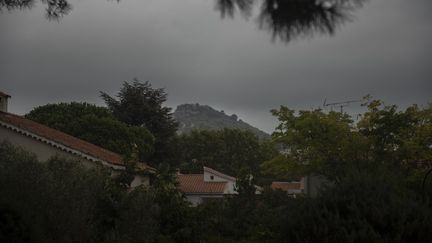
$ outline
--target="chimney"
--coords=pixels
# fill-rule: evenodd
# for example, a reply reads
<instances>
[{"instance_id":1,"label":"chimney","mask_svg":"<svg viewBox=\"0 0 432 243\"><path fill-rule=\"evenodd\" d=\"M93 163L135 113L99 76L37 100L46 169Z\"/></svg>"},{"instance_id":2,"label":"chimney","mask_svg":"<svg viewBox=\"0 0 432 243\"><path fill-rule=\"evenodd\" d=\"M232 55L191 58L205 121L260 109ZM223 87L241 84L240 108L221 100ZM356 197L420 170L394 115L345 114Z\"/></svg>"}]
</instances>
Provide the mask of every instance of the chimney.
<instances>
[{"instance_id":1,"label":"chimney","mask_svg":"<svg viewBox=\"0 0 432 243\"><path fill-rule=\"evenodd\" d=\"M0 111L3 112L8 112L8 100L11 96L0 91Z\"/></svg>"}]
</instances>

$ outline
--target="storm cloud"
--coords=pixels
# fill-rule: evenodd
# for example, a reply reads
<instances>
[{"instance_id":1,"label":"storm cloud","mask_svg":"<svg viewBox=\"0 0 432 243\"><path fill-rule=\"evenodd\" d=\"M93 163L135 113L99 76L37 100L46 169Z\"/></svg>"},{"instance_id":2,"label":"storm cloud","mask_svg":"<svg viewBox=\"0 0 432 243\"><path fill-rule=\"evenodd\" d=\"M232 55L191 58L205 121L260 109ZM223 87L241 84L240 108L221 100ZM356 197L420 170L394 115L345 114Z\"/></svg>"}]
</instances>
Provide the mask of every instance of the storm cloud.
<instances>
[{"instance_id":1,"label":"storm cloud","mask_svg":"<svg viewBox=\"0 0 432 243\"><path fill-rule=\"evenodd\" d=\"M123 81L137 78L144 81L148 80L156 87L165 87L168 94L168 105L173 107L183 103L196 103L207 104L228 113L236 113L240 118L261 129L271 133L276 123L268 111L283 104L296 109L306 109L319 107L325 98L334 102L360 98L367 94L401 106L431 102L432 86L432 3L428 0L370 0L354 12L351 20L338 27L333 35L316 35L297 38L287 43L272 37L271 33L260 28L257 18L259 7L253 8L250 16L236 14L231 18L222 18L215 1L183 0L124 0L119 2L99 0L71 0L72 10L60 20L50 20L45 17L43 4L37 2L29 11L3 10L0 14L0 90L11 94L10 112L24 114L35 106L64 101L85 101L102 105L102 101L98 96L100 90L115 95Z\"/></svg>"}]
</instances>

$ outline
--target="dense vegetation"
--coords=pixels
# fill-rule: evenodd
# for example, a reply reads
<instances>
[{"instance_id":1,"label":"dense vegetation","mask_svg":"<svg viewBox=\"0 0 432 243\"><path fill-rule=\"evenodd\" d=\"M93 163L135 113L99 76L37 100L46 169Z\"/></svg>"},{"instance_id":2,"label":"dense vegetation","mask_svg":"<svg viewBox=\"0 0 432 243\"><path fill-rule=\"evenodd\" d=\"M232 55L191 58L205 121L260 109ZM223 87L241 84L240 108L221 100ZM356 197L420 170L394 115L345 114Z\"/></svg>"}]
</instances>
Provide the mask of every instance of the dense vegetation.
<instances>
[{"instance_id":1,"label":"dense vegetation","mask_svg":"<svg viewBox=\"0 0 432 243\"><path fill-rule=\"evenodd\" d=\"M33 155L14 147L7 143L1 143L0 148L0 190L1 194L0 201L1 209L0 218L0 242L121 242L133 239L143 242L151 242L146 240L156 236L158 229L156 218L159 209L154 200L154 192L141 189L129 193L110 177L110 171L100 167L86 169L78 161L70 161L54 158L44 163L40 163Z\"/></svg>"},{"instance_id":2,"label":"dense vegetation","mask_svg":"<svg viewBox=\"0 0 432 243\"><path fill-rule=\"evenodd\" d=\"M220 130L205 130L201 131L195 130L190 133L179 136L178 141L178 154L181 161L180 167L183 173L197 173L202 172L202 167L207 166L223 172L229 175L236 176L243 170L248 170L256 177L261 177L260 164L264 161L272 159L278 152L269 140L261 140L251 132L237 129L224 129Z\"/></svg>"},{"instance_id":3,"label":"dense vegetation","mask_svg":"<svg viewBox=\"0 0 432 243\"><path fill-rule=\"evenodd\" d=\"M69 103L49 104L35 108L26 115L26 118L30 119L66 133L128 157L134 152L135 146L138 150L139 158L143 161L147 159L153 152L153 147L154 139L151 133L145 128L137 126L130 126L116 119L110 111L106 108L84 103L73 102Z\"/></svg>"},{"instance_id":4,"label":"dense vegetation","mask_svg":"<svg viewBox=\"0 0 432 243\"><path fill-rule=\"evenodd\" d=\"M111 110L80 103L49 105L37 108L27 116L33 119L39 119L45 123L103 146L108 146L110 141L120 147L139 142L133 139L143 139L145 151L149 150L152 132L161 147L154 146L161 159L155 163L159 171L150 187L142 186L130 191L124 179L129 176L111 177L109 171L101 167L86 169L77 161L67 161L56 157L43 163L30 154L4 142L0 146L0 242L398 242L432 242L432 176L427 176L432 166L432 105L421 107L414 105L402 110L394 106L386 106L379 100L365 99L366 111L356 123L348 114L318 110L295 111L283 106L272 111L281 123L273 134L273 143L259 139L249 131L226 129L215 131L195 131L177 137L172 129L165 132L156 130L176 127L169 109L163 109L162 103L166 98L164 91L136 81L132 84L126 83L119 95L119 101L104 95ZM185 172L198 172L203 164L237 177L237 194L218 201L212 201L192 208L176 189L175 168L179 166ZM268 185L260 195L255 194L254 184L266 185L265 177L291 179L306 175L319 175L327 180L316 197L302 196L295 198L288 197L284 192L269 190ZM115 129L126 133L131 129L142 129L144 135L125 136ZM154 119L148 122L141 112L146 112ZM274 149L274 142L283 149L279 152ZM151 122L165 120L161 125ZM139 108L145 103L149 108ZM98 121L106 119L106 123Z\"/></svg>"},{"instance_id":5,"label":"dense vegetation","mask_svg":"<svg viewBox=\"0 0 432 243\"><path fill-rule=\"evenodd\" d=\"M301 111L296 115L295 111L283 106L278 110L273 110L273 113L281 122L273 135L275 141L284 146L285 151L272 160L265 162L262 166L266 172L288 177L294 174L320 174L333 181L339 181L350 172L382 170L400 174L400 179L408 181L415 180L418 175L424 175L425 169L432 167L432 104L422 108L416 105L411 106L401 111L395 106L385 106L382 101L367 99L364 105L368 109L355 124L350 116L344 113L334 112L327 113L321 110Z\"/></svg>"},{"instance_id":6,"label":"dense vegetation","mask_svg":"<svg viewBox=\"0 0 432 243\"><path fill-rule=\"evenodd\" d=\"M397 182L397 178L366 173L352 174L342 179L340 185L323 190L321 195L315 198L289 198L283 192L267 190L258 196L254 194L254 189L248 180L240 180L239 194L220 201L211 202L194 208L189 206L175 189L173 176L167 168L161 170L151 187L140 187L130 192L110 176L109 171L101 167L91 169L85 168L77 161L65 161L58 158L54 158L44 163L38 162L32 155L3 142L0 146L0 199L0 242L7 242L366 242L429 242L432 238L432 210L430 200L430 193L424 198L415 192Z\"/></svg>"}]
</instances>

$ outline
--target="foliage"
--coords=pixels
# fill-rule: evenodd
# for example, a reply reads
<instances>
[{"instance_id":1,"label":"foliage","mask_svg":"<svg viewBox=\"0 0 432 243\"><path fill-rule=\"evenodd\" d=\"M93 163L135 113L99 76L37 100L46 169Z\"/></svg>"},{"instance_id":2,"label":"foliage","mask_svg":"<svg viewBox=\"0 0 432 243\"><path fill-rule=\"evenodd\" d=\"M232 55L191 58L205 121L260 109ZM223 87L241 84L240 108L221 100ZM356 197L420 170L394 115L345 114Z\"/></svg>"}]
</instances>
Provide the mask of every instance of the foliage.
<instances>
[{"instance_id":1,"label":"foliage","mask_svg":"<svg viewBox=\"0 0 432 243\"><path fill-rule=\"evenodd\" d=\"M394 105L390 106L384 106L382 102L377 99L366 104L368 109L358 124L358 128L360 133L368 138L371 144L371 150L375 160L380 161L397 166L406 166L410 167L425 166L430 166L432 161L432 103L423 109L414 104L403 111L398 111L398 107Z\"/></svg>"},{"instance_id":2,"label":"foliage","mask_svg":"<svg viewBox=\"0 0 432 243\"><path fill-rule=\"evenodd\" d=\"M130 191L112 179L110 170L99 167L86 168L77 161L65 161L56 157L45 163L37 161L35 156L4 142L0 147L0 209L0 242L228 242L430 242L432 238L432 220L431 193L424 198L399 175L406 173L405 162L398 167L378 166L373 170L351 170L339 179L339 183L323 188L317 198L290 198L283 192L265 188L261 194L256 195L250 168L243 166L238 174L238 194L192 207L176 189L176 177L170 165L161 164L151 187L140 187ZM335 131L341 126L333 126Z\"/></svg>"},{"instance_id":3,"label":"foliage","mask_svg":"<svg viewBox=\"0 0 432 243\"><path fill-rule=\"evenodd\" d=\"M378 101L370 101L365 104L368 110L357 124L346 114L318 110L295 112L285 107L273 112L282 122L274 134L275 142L280 143L285 150L279 154L275 153L273 144L260 140L249 132L227 129L220 131L196 131L178 138L180 150L178 157L186 161L197 159L196 163L186 164L184 168L192 171L202 163L223 171L230 171L237 176L237 194L192 207L177 189L176 175L171 165L160 163L151 187L140 187L130 191L123 185L121 177L113 179L109 170L100 167L86 168L77 161L68 161L58 158L42 163L36 160L35 156L7 143L0 144L0 222L0 242L251 242L430 242L432 238L432 190L422 191L421 182L430 164L431 148L431 107L411 106L401 112L394 106L384 106ZM290 198L283 192L264 188L261 194L255 194L255 173L261 161L275 156L275 159L265 162L262 167L268 174L280 170L279 176L288 178L307 173L322 174L336 182L322 188L316 198L304 197Z\"/></svg>"},{"instance_id":4,"label":"foliage","mask_svg":"<svg viewBox=\"0 0 432 243\"><path fill-rule=\"evenodd\" d=\"M254 22L257 23L258 27L269 32L272 36L274 40L279 40L287 43L294 39L317 34L326 34L331 35L335 33L338 27L351 19L350 16L354 11L362 6L366 0L327 0L323 1L307 0L265 0L261 1L247 0L217 0L215 9L220 12L221 17L233 17L238 12L247 17L253 16L255 5L260 5L257 7L258 15Z\"/></svg>"},{"instance_id":5,"label":"foliage","mask_svg":"<svg viewBox=\"0 0 432 243\"><path fill-rule=\"evenodd\" d=\"M155 138L154 151L150 162L156 163L165 162L174 163L175 159L175 155L172 150L174 139L178 125L174 119L171 112L171 108L163 106L167 96L164 89L153 88L149 82L141 82L135 79L132 83L124 82L123 86L117 95L118 100L101 91L101 95L109 109L117 119L127 124L134 126L143 127L149 130Z\"/></svg>"},{"instance_id":6,"label":"foliage","mask_svg":"<svg viewBox=\"0 0 432 243\"><path fill-rule=\"evenodd\" d=\"M283 154L262 164L262 169L267 173L286 178L313 173L323 175L328 179L338 181L352 172L365 170L372 171L382 167L390 169L389 173L397 173L403 176L407 181L413 178L419 171L423 171L432 162L432 128L432 107L420 108L414 104L403 111L398 111L397 106L383 106L380 100L372 100L365 103L368 109L356 125L348 114L332 111L327 113L322 110L300 111L296 114L294 110L281 106L279 110L272 110L273 115L277 116L281 123L273 134L274 141L284 146Z\"/></svg>"},{"instance_id":7,"label":"foliage","mask_svg":"<svg viewBox=\"0 0 432 243\"><path fill-rule=\"evenodd\" d=\"M327 189L318 198L306 200L296 206L296 210L284 210L280 224L280 231L276 239L277 242L429 242L432 238L431 228L432 218L432 209L426 202L416 199L416 196L407 191L403 193L389 181L378 176L362 173L344 178L338 186Z\"/></svg>"},{"instance_id":8,"label":"foliage","mask_svg":"<svg viewBox=\"0 0 432 243\"><path fill-rule=\"evenodd\" d=\"M70 103L50 104L38 107L30 112L25 116L30 119L66 133L123 155L128 158L133 154L135 145L137 147L140 161L144 161L152 152L153 139L152 135L144 128L136 126L130 126L117 120L108 109L85 103L72 102Z\"/></svg>"},{"instance_id":9,"label":"foliage","mask_svg":"<svg viewBox=\"0 0 432 243\"><path fill-rule=\"evenodd\" d=\"M361 139L353 131L353 124L348 115L335 112L326 113L321 110L301 111L296 115L294 111L283 106L278 110L272 110L273 115L277 116L281 123L273 134L276 143L282 144L284 148L283 155L263 164L263 168L268 172L276 171L273 166L285 168L285 172L290 172L302 174L306 174L318 171L322 174L333 179L342 174L342 172L347 162L363 160L363 154L357 152L361 146ZM293 169L299 169L299 171L293 171ZM359 146L352 146L353 143ZM277 165L281 163L286 165Z\"/></svg>"},{"instance_id":10,"label":"foliage","mask_svg":"<svg viewBox=\"0 0 432 243\"><path fill-rule=\"evenodd\" d=\"M157 174L151 189L156 194L156 201L160 207L160 214L159 218L160 232L159 241L164 242L183 242L187 243L192 242L199 242L198 234L194 231L195 218L190 204L186 201L182 193L177 190L177 178L175 172L169 164L163 163L159 165Z\"/></svg>"},{"instance_id":11,"label":"foliage","mask_svg":"<svg viewBox=\"0 0 432 243\"><path fill-rule=\"evenodd\" d=\"M160 217L161 207L157 202L157 195L152 191L147 188L142 187L138 187L125 196L124 200L120 204L118 210L118 218L116 222L115 241L120 243L123 242L155 242L159 235L161 226L158 222Z\"/></svg>"},{"instance_id":12,"label":"foliage","mask_svg":"<svg viewBox=\"0 0 432 243\"><path fill-rule=\"evenodd\" d=\"M344 177L338 185L323 189L321 194L316 198L291 198L281 191L275 191L267 189L261 194L251 198L239 195L228 198L220 202L216 202L200 205L196 210L206 218L202 223L204 233L205 242L429 242L432 238L431 228L432 218L432 208L428 202L422 200L412 191L406 188L402 192L395 182L388 178L381 178L375 174L359 173Z\"/></svg>"},{"instance_id":13,"label":"foliage","mask_svg":"<svg viewBox=\"0 0 432 243\"><path fill-rule=\"evenodd\" d=\"M247 168L241 168L238 174L236 180L237 178L234 190L239 194L236 195L244 197L250 197L255 195L257 189L255 186L255 179L253 175L251 170Z\"/></svg>"},{"instance_id":14,"label":"foliage","mask_svg":"<svg viewBox=\"0 0 432 243\"><path fill-rule=\"evenodd\" d=\"M92 168L87 168L78 161L69 161L58 158L53 158L46 162L41 163L32 155L7 143L1 143L0 148L0 209L0 225L6 221L9 228L0 227L0 242L69 242L154 242L157 237L159 230L157 220L159 213L157 204L152 193L142 188L129 193L112 180L110 170L96 165Z\"/></svg>"},{"instance_id":15,"label":"foliage","mask_svg":"<svg viewBox=\"0 0 432 243\"><path fill-rule=\"evenodd\" d=\"M179 154L183 162L182 169L185 172L197 172L201 170L203 165L219 170L227 174L236 176L243 167L250 169L253 176L260 176L260 170L259 166L262 162L275 156L276 151L270 142L265 140L261 141L251 132L237 129L225 129L214 131L193 131L189 134L180 136L179 141Z\"/></svg>"}]
</instances>

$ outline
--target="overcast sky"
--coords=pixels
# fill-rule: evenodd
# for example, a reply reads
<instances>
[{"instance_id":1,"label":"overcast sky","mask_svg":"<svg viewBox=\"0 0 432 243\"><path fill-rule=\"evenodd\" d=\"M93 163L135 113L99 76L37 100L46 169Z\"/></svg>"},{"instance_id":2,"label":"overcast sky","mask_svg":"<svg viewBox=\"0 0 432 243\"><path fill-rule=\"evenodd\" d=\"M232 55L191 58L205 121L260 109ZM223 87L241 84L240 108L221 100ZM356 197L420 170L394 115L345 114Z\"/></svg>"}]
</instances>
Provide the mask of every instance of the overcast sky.
<instances>
[{"instance_id":1,"label":"overcast sky","mask_svg":"<svg viewBox=\"0 0 432 243\"><path fill-rule=\"evenodd\" d=\"M269 110L284 105L297 109L308 109L320 106L325 98L330 102L358 99L368 93L389 103L404 106L414 103L425 104L432 101L432 0L372 0L353 14L353 20L340 27L333 36L316 36L297 39L287 44L272 40L268 32L260 29L253 15L248 20L240 15L230 18L221 19L220 13L215 10L215 2L211 0L123 0L119 3L103 0L71 0L73 10L60 21L48 21L44 15L44 6L39 3L29 11L0 11L0 90L11 95L10 112L24 114L36 106L65 101L84 101L102 105L98 91L114 94L119 90L123 81L137 78L144 81L148 80L156 87L165 87L168 94L168 105L172 107L184 103L198 103L210 105L229 114L234 113L247 122L267 132L272 132L277 121L270 115Z\"/></svg>"}]
</instances>

